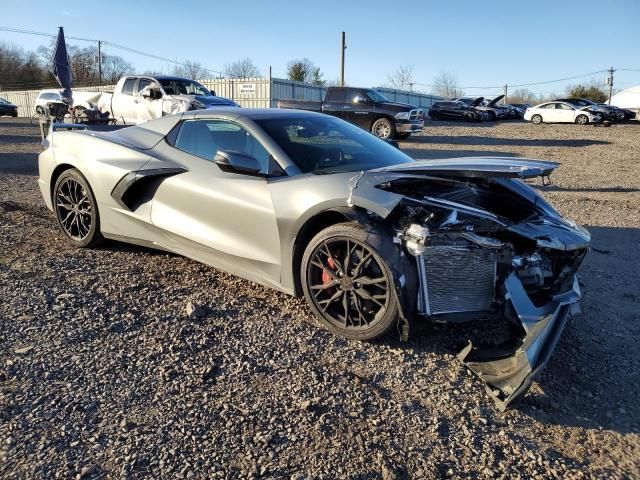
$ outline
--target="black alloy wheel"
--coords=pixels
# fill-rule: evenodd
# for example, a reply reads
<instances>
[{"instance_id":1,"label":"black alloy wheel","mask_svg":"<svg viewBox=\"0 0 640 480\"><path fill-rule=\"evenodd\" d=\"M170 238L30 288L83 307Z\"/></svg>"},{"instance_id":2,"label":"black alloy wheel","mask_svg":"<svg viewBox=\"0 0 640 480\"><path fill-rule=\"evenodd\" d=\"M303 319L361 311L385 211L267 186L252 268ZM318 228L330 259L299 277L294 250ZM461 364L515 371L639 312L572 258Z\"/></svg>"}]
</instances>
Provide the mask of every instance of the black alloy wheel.
<instances>
[{"instance_id":1,"label":"black alloy wheel","mask_svg":"<svg viewBox=\"0 0 640 480\"><path fill-rule=\"evenodd\" d=\"M82 176L78 170L70 169L62 173L55 183L53 195L54 210L60 227L73 245L80 247L96 246L102 239L99 228L99 216L96 201L86 179Z\"/></svg>"},{"instance_id":2,"label":"black alloy wheel","mask_svg":"<svg viewBox=\"0 0 640 480\"><path fill-rule=\"evenodd\" d=\"M346 338L367 340L382 336L397 320L397 303L393 279L386 262L373 246L366 242L366 233L356 226L349 224L338 224L322 231L310 243L303 258L301 276L306 299L322 323L333 331Z\"/></svg>"}]
</instances>

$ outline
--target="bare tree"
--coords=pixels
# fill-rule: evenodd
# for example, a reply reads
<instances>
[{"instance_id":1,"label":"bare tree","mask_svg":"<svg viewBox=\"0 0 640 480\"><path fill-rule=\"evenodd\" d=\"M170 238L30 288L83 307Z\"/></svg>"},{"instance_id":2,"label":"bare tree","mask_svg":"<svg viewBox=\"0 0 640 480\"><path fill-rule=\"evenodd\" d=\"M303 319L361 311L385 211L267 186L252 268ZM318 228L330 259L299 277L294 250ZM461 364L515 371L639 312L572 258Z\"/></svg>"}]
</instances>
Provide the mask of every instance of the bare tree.
<instances>
[{"instance_id":1,"label":"bare tree","mask_svg":"<svg viewBox=\"0 0 640 480\"><path fill-rule=\"evenodd\" d=\"M516 89L512 91L509 95L509 100L511 103L534 104L537 102L538 98L534 93L529 90L525 88L519 88L521 89Z\"/></svg>"},{"instance_id":2,"label":"bare tree","mask_svg":"<svg viewBox=\"0 0 640 480\"><path fill-rule=\"evenodd\" d=\"M176 65L173 69L173 75L188 78L194 80L198 80L204 78L209 75L207 69L202 66L199 62L191 61L187 60L181 65Z\"/></svg>"},{"instance_id":3,"label":"bare tree","mask_svg":"<svg viewBox=\"0 0 640 480\"><path fill-rule=\"evenodd\" d=\"M457 77L451 73L442 71L434 78L432 90L435 95L441 96L447 98L454 98L463 96L464 92L458 85Z\"/></svg>"},{"instance_id":4,"label":"bare tree","mask_svg":"<svg viewBox=\"0 0 640 480\"><path fill-rule=\"evenodd\" d=\"M260 73L258 69L250 58L245 58L226 65L224 69L224 73L226 77L233 78L242 78L259 77Z\"/></svg>"},{"instance_id":5,"label":"bare tree","mask_svg":"<svg viewBox=\"0 0 640 480\"><path fill-rule=\"evenodd\" d=\"M306 58L289 61L287 68L287 75L290 80L313 83L314 82L324 82L321 71L312 61ZM316 84L322 85L325 83L317 83Z\"/></svg>"},{"instance_id":6,"label":"bare tree","mask_svg":"<svg viewBox=\"0 0 640 480\"><path fill-rule=\"evenodd\" d=\"M116 83L123 75L135 73L134 66L119 56L111 55L103 55L102 60L102 81L105 83Z\"/></svg>"},{"instance_id":7,"label":"bare tree","mask_svg":"<svg viewBox=\"0 0 640 480\"><path fill-rule=\"evenodd\" d=\"M401 65L392 73L387 76L389 84L393 88L401 90L411 90L414 83L414 69L413 65Z\"/></svg>"},{"instance_id":8,"label":"bare tree","mask_svg":"<svg viewBox=\"0 0 640 480\"><path fill-rule=\"evenodd\" d=\"M314 68L311 75L310 82L315 85L323 86L326 84L326 80L323 77L323 75L319 67L315 67L317 68Z\"/></svg>"}]
</instances>

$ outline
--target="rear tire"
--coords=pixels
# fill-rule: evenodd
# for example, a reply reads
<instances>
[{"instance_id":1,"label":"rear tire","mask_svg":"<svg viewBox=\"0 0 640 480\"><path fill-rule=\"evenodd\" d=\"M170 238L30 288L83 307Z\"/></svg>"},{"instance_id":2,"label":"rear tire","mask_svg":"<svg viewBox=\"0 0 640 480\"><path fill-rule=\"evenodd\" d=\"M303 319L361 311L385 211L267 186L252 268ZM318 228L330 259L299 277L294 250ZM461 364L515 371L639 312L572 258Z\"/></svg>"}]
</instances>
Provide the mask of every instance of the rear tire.
<instances>
[{"instance_id":1,"label":"rear tire","mask_svg":"<svg viewBox=\"0 0 640 480\"><path fill-rule=\"evenodd\" d=\"M398 303L391 269L374 243L377 237L356 224L350 223L340 223L324 229L313 238L306 248L302 259L300 277L305 298L319 321L331 331L345 338L359 340L369 340L383 336L398 320Z\"/></svg>"},{"instance_id":2,"label":"rear tire","mask_svg":"<svg viewBox=\"0 0 640 480\"><path fill-rule=\"evenodd\" d=\"M541 115L536 114L531 117L531 121L532 123L537 125L542 123L543 121Z\"/></svg>"},{"instance_id":3,"label":"rear tire","mask_svg":"<svg viewBox=\"0 0 640 480\"><path fill-rule=\"evenodd\" d=\"M100 230L100 221L97 203L87 180L77 169L70 169L63 172L56 180L52 195L53 206L59 226L73 246L83 248L96 246L104 240Z\"/></svg>"},{"instance_id":4,"label":"rear tire","mask_svg":"<svg viewBox=\"0 0 640 480\"><path fill-rule=\"evenodd\" d=\"M589 123L589 119L586 115L582 114L577 116L575 120L575 123L581 125L586 125Z\"/></svg>"},{"instance_id":5,"label":"rear tire","mask_svg":"<svg viewBox=\"0 0 640 480\"><path fill-rule=\"evenodd\" d=\"M371 131L374 135L381 139L386 140L393 138L395 134L395 127L392 121L387 118L379 118L372 124Z\"/></svg>"}]
</instances>

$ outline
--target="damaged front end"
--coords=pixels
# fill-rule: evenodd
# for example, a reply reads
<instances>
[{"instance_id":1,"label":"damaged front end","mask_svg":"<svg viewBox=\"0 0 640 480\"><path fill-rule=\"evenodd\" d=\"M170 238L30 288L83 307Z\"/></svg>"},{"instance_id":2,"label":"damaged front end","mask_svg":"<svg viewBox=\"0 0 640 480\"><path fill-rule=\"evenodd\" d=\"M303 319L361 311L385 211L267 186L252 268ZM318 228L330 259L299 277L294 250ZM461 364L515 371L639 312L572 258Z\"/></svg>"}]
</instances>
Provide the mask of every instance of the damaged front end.
<instances>
[{"instance_id":1,"label":"damaged front end","mask_svg":"<svg viewBox=\"0 0 640 480\"><path fill-rule=\"evenodd\" d=\"M580 293L576 272L588 249L590 235L585 229L561 217L539 194L520 179L549 175L556 165L547 162L494 159L492 163L479 161L477 166L436 163L401 168L386 177L379 172L358 181L364 191L367 185L402 196L385 220L392 224L398 240L409 256L413 256L418 274L417 317L440 321L486 321L491 318L507 320L513 328L511 338L499 344L477 345L469 343L457 356L475 374L486 382L489 393L501 411L525 393L548 361L570 314L577 313Z\"/></svg>"}]
</instances>

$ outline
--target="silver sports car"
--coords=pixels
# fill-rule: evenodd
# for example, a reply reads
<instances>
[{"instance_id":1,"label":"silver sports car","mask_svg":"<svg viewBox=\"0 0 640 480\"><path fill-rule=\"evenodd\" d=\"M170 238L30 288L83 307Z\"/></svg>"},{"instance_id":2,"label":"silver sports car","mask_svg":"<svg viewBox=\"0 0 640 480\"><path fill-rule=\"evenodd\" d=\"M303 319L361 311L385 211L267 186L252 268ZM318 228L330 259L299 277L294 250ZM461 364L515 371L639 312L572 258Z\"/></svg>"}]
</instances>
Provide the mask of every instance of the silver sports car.
<instances>
[{"instance_id":1,"label":"silver sports car","mask_svg":"<svg viewBox=\"0 0 640 480\"><path fill-rule=\"evenodd\" d=\"M397 148L342 120L316 113L287 110L218 109L189 112L110 132L98 132L54 125L39 159L39 184L45 201L71 244L89 248L108 238L171 251L293 295L304 296L321 323L342 337L365 340L376 338L396 326L404 339L418 322L443 320L510 323L514 332L509 343L491 347L469 344L458 357L489 386L488 390L501 409L524 393L548 360L571 312L581 297L575 274L588 249L590 233L570 220L564 219L523 179L548 176L558 164L537 160L503 158L474 158L416 162Z\"/></svg>"}]
</instances>

